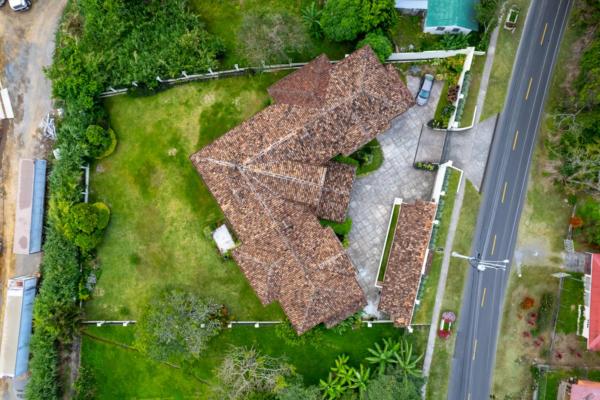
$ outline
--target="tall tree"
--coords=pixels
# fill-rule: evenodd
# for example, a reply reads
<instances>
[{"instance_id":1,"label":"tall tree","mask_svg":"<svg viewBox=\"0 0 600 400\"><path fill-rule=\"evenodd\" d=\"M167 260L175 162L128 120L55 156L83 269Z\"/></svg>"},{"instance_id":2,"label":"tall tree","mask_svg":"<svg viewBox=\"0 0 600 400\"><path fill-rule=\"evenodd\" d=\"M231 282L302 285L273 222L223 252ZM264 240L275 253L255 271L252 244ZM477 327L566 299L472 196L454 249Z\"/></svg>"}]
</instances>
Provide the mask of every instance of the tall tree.
<instances>
[{"instance_id":1,"label":"tall tree","mask_svg":"<svg viewBox=\"0 0 600 400\"><path fill-rule=\"evenodd\" d=\"M156 360L166 360L177 361L198 358L206 347L209 340L220 332L223 324L223 316L224 306L209 299L204 299L191 292L180 289L164 290L150 300L138 323L136 331L136 346Z\"/></svg>"},{"instance_id":2,"label":"tall tree","mask_svg":"<svg viewBox=\"0 0 600 400\"><path fill-rule=\"evenodd\" d=\"M499 1L497 0L482 0L475 4L475 17L477 21L483 28L483 33L487 32L495 27L497 20Z\"/></svg>"},{"instance_id":3,"label":"tall tree","mask_svg":"<svg viewBox=\"0 0 600 400\"><path fill-rule=\"evenodd\" d=\"M272 357L262 354L254 348L238 347L232 347L226 354L222 364L217 371L218 385L214 387L214 391L220 398L232 400L244 399L252 395L261 394L274 394L279 386L285 379L293 374L293 367L285 362L283 359Z\"/></svg>"},{"instance_id":4,"label":"tall tree","mask_svg":"<svg viewBox=\"0 0 600 400\"><path fill-rule=\"evenodd\" d=\"M320 22L326 37L334 41L353 41L362 31L363 26L361 16L361 0L328 0L325 4Z\"/></svg>"},{"instance_id":5,"label":"tall tree","mask_svg":"<svg viewBox=\"0 0 600 400\"><path fill-rule=\"evenodd\" d=\"M399 351L395 355L395 362L398 369L404 378L417 377L421 377L421 371L418 366L419 361L422 359L423 355L415 356L413 352L412 344L411 344L403 338L400 342L400 347Z\"/></svg>"}]
</instances>

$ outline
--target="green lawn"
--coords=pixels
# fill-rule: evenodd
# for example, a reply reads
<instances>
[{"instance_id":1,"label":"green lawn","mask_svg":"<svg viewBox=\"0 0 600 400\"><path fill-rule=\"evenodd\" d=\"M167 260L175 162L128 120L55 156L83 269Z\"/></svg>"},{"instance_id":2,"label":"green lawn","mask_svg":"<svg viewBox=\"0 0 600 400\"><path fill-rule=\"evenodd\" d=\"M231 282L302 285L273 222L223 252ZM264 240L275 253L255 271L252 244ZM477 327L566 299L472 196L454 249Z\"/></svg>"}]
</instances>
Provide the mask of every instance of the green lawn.
<instances>
[{"instance_id":1,"label":"green lawn","mask_svg":"<svg viewBox=\"0 0 600 400\"><path fill-rule=\"evenodd\" d=\"M436 35L425 33L423 32L422 17L418 15L408 15L398 12L398 22L394 28L390 31L394 44L396 45L403 51L409 51L409 47L410 45L414 46L414 51L431 50L429 49L440 48L437 45L442 38L442 35Z\"/></svg>"},{"instance_id":2,"label":"green lawn","mask_svg":"<svg viewBox=\"0 0 600 400\"><path fill-rule=\"evenodd\" d=\"M342 336L332 331L325 331L316 341L304 346L290 346L277 336L273 326L259 328L240 326L224 330L222 334L214 338L204 356L198 361L182 368L156 362L147 358L132 347L134 338L135 326L123 327L90 327L85 330L82 352L82 364L92 369L97 379L98 399L135 398L205 398L210 383L214 382L214 370L219 364L225 351L232 345L239 346L253 346L265 354L276 356L283 356L296 367L298 373L302 375L306 384L317 384L319 379L324 378L338 355L344 353L350 357L350 363L356 367L370 353L366 350L385 337L398 337L404 332L388 324L374 324L371 329L364 325L361 329L349 331ZM426 332L417 330L406 338L413 342L416 353L423 353L426 340Z\"/></svg>"},{"instance_id":3,"label":"green lawn","mask_svg":"<svg viewBox=\"0 0 600 400\"><path fill-rule=\"evenodd\" d=\"M241 26L244 15L255 13L274 13L285 12L298 17L301 22L301 10L312 2L311 0L220 0L191 0L194 8L202 17L206 24L209 31L221 39L226 49L226 56L222 63L223 68L232 68L234 64L247 65L246 56L240 44L238 28ZM289 54L290 59L295 62L309 61L318 55L325 53L332 59L341 59L347 54L354 50L354 45L347 43L337 43L326 40L314 40L305 32L302 39L306 45L306 50L300 54ZM279 62L288 62L287 57Z\"/></svg>"},{"instance_id":4,"label":"green lawn","mask_svg":"<svg viewBox=\"0 0 600 400\"><path fill-rule=\"evenodd\" d=\"M556 329L560 332L567 334L572 333L577 333L578 311L578 306L583 305L584 299L584 293L583 274L571 274L573 277L563 279L563 286L560 299L560 305Z\"/></svg>"},{"instance_id":5,"label":"green lawn","mask_svg":"<svg viewBox=\"0 0 600 400\"><path fill-rule=\"evenodd\" d=\"M433 256L429 270L426 276L421 299L414 316L413 323L418 324L429 324L431 321L441 269L443 253L435 252ZM444 205L441 214L440 220L435 247L444 247L447 236L451 218L461 174L456 170L449 168L447 173L449 174L448 183L444 200ZM435 251L434 249L429 251Z\"/></svg>"},{"instance_id":6,"label":"green lawn","mask_svg":"<svg viewBox=\"0 0 600 400\"><path fill-rule=\"evenodd\" d=\"M112 125L119 139L116 152L93 167L91 182L92 201L102 200L111 207L111 220L102 244L98 250L100 276L91 300L86 303L86 317L93 319L135 319L150 297L159 289L169 286L187 286L226 305L233 319L280 319L284 315L277 304L263 307L234 261L223 261L211 239L205 237L202 229L224 217L187 157L200 148L264 107L268 100L267 87L283 74L260 74L255 76L232 78L179 86L150 97L135 98L124 96L114 97L106 102Z\"/></svg>"},{"instance_id":7,"label":"green lawn","mask_svg":"<svg viewBox=\"0 0 600 400\"><path fill-rule=\"evenodd\" d=\"M395 234L395 232L401 206L401 204L394 205L390 223L384 249L384 251L379 269L378 282L383 282L392 245Z\"/></svg>"},{"instance_id":8,"label":"green lawn","mask_svg":"<svg viewBox=\"0 0 600 400\"><path fill-rule=\"evenodd\" d=\"M485 63L485 56L474 56L472 65L470 70L471 72L471 80L465 106L464 109L461 122L461 126L468 126L472 123L475 111L483 70Z\"/></svg>"},{"instance_id":9,"label":"green lawn","mask_svg":"<svg viewBox=\"0 0 600 400\"><path fill-rule=\"evenodd\" d=\"M517 50L531 0L514 0L506 5L506 13L511 5L517 5L521 10L517 24L518 25L514 33L507 30L503 29L504 19L500 28L491 74L485 101L481 116L482 121L500 112L503 108Z\"/></svg>"},{"instance_id":10,"label":"green lawn","mask_svg":"<svg viewBox=\"0 0 600 400\"><path fill-rule=\"evenodd\" d=\"M436 340L430 373L427 385L427 398L431 400L445 398L448 392L448 384L454 350L457 326L455 326L451 337L446 340L438 339ZM465 193L458 226L454 237L453 250L465 254L469 255L481 197L472 184L466 180ZM442 304L442 311L452 311L456 313L460 324L460 317L459 313L466 279L470 267L465 260L452 258L449 267L449 272Z\"/></svg>"}]
</instances>

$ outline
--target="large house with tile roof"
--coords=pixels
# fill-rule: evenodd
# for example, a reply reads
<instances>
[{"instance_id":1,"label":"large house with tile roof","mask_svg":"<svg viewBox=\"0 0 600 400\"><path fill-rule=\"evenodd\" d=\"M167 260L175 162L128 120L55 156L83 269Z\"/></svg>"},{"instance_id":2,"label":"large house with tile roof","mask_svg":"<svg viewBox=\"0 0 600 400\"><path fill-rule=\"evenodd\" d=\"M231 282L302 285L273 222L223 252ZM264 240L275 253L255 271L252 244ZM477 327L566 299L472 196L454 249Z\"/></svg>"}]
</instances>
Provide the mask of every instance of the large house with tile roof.
<instances>
[{"instance_id":1,"label":"large house with tile roof","mask_svg":"<svg viewBox=\"0 0 600 400\"><path fill-rule=\"evenodd\" d=\"M389 127L392 119L405 111L415 103L413 97L393 66L381 64L372 50L367 45L334 65L324 54L271 86L268 91L274 100L273 104L191 156L191 160L223 211L242 245L232 250L232 255L263 304L278 301L295 329L300 334L321 323L331 327L366 306L364 294L356 278L356 270L333 231L319 224L319 218L340 221L345 219L355 172L354 167L331 161L337 154L349 155Z\"/></svg>"}]
</instances>

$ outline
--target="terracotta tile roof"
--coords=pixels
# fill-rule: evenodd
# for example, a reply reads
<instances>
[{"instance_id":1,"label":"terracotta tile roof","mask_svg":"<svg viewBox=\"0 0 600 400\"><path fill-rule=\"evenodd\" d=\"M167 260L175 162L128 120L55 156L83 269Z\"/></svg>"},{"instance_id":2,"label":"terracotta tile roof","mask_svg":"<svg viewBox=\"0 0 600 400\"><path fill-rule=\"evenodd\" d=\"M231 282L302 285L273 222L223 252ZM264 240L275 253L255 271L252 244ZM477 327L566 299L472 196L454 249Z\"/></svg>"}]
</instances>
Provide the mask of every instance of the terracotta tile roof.
<instances>
[{"instance_id":1,"label":"terracotta tile roof","mask_svg":"<svg viewBox=\"0 0 600 400\"><path fill-rule=\"evenodd\" d=\"M232 252L233 256L263 304L278 300L296 330L301 333L322 322L331 327L365 305L364 295L356 279L356 271L332 229L320 227L318 217L339 221L344 221L354 177L355 168L329 161L336 155L352 153L389 126L390 120L413 105L412 96L393 68L381 65L369 47L357 51L337 64L331 65L326 56L320 56L306 66L273 85L269 90L276 102L193 155L191 160L221 207L242 244Z\"/></svg>"},{"instance_id":2,"label":"terracotta tile roof","mask_svg":"<svg viewBox=\"0 0 600 400\"><path fill-rule=\"evenodd\" d=\"M577 384L571 385L571 389L570 400L596 400L600 399L600 382L589 381L585 380L578 380Z\"/></svg>"},{"instance_id":3,"label":"terracotta tile roof","mask_svg":"<svg viewBox=\"0 0 600 400\"><path fill-rule=\"evenodd\" d=\"M590 306L589 331L587 346L588 350L596 351L600 351L600 254L591 254L591 271Z\"/></svg>"},{"instance_id":4,"label":"terracotta tile roof","mask_svg":"<svg viewBox=\"0 0 600 400\"><path fill-rule=\"evenodd\" d=\"M379 309L389 314L394 323L399 326L405 326L410 325L415 301L417 296L420 280L428 246L436 210L436 205L432 202L417 201L413 204L401 204L394 237L382 288L382 294Z\"/></svg>"}]
</instances>

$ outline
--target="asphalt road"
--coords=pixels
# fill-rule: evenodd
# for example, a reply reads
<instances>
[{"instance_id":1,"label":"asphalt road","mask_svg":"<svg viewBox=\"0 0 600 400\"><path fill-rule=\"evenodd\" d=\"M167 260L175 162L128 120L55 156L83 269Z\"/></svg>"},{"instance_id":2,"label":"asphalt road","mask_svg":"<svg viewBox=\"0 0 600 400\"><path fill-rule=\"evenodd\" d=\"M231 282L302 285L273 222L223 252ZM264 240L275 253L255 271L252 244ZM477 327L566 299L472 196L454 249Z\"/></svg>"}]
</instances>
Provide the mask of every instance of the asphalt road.
<instances>
[{"instance_id":1,"label":"asphalt road","mask_svg":"<svg viewBox=\"0 0 600 400\"><path fill-rule=\"evenodd\" d=\"M472 256L495 262L513 257L519 222L525 198L532 156L554 65L573 0L533 0L527 18L515 62L505 105L498 122L483 185L483 199L478 217ZM482 272L472 268L469 273L460 314L460 321L449 387L448 400L488 400L493 374L497 341L510 265L507 270L489 269Z\"/></svg>"}]
</instances>

